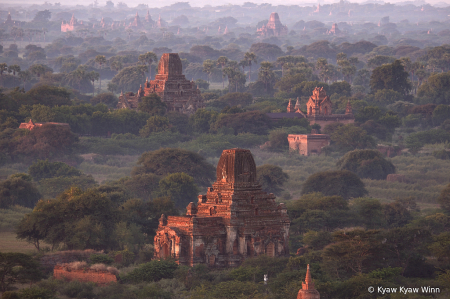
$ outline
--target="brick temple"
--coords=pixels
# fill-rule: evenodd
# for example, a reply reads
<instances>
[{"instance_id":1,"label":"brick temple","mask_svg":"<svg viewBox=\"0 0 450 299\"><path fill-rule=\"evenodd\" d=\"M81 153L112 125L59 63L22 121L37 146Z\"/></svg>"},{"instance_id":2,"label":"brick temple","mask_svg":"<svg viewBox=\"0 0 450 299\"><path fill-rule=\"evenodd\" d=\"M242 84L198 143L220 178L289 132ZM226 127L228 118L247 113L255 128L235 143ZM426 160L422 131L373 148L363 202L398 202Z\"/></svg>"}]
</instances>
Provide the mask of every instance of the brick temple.
<instances>
[{"instance_id":1,"label":"brick temple","mask_svg":"<svg viewBox=\"0 0 450 299\"><path fill-rule=\"evenodd\" d=\"M268 23L257 30L257 35L258 33L261 37L278 36L283 36L288 34L288 30L287 26L283 25L280 20L278 13L274 12L270 14L270 17Z\"/></svg>"},{"instance_id":2,"label":"brick temple","mask_svg":"<svg viewBox=\"0 0 450 299\"><path fill-rule=\"evenodd\" d=\"M354 123L354 117L351 106L350 102L347 103L346 110L345 114L332 114L332 103L326 92L323 87L316 87L313 91L312 95L309 99L306 105L307 107L307 118L310 122L310 124L319 124L323 129L327 124L337 122L345 124Z\"/></svg>"},{"instance_id":3,"label":"brick temple","mask_svg":"<svg viewBox=\"0 0 450 299\"><path fill-rule=\"evenodd\" d=\"M246 258L265 254L272 257L289 255L288 244L290 222L284 203L275 203L275 196L262 191L261 187L256 180L256 167L251 151L244 149L229 149L223 151L217 166L217 180L208 190L206 195L199 195L197 205L191 202L187 207L187 212L185 216L161 216L159 226L154 239L155 258L173 257L180 264L191 266L204 263L212 267L237 266Z\"/></svg>"},{"instance_id":4,"label":"brick temple","mask_svg":"<svg viewBox=\"0 0 450 299\"><path fill-rule=\"evenodd\" d=\"M71 20L67 23L66 24L63 20L61 26L61 32L67 32L74 31L78 29L84 28L84 25L82 21L78 22L76 18L75 18L73 13Z\"/></svg>"},{"instance_id":5,"label":"brick temple","mask_svg":"<svg viewBox=\"0 0 450 299\"><path fill-rule=\"evenodd\" d=\"M161 100L167 104L167 110L179 112L187 114L193 114L197 109L204 108L203 99L200 91L194 82L186 79L182 72L182 64L178 53L164 53L159 62L158 69L158 73L155 77L155 80L150 81L147 79L143 86L141 85L137 93L130 92L120 95L117 108L122 108L137 109L140 101L142 97L155 93L161 97Z\"/></svg>"},{"instance_id":6,"label":"brick temple","mask_svg":"<svg viewBox=\"0 0 450 299\"><path fill-rule=\"evenodd\" d=\"M289 134L288 139L289 147L290 151L298 151L300 155L306 156L315 155L320 155L323 147L330 145L330 136L326 134L318 134L317 130L312 129L310 134Z\"/></svg>"},{"instance_id":7,"label":"brick temple","mask_svg":"<svg viewBox=\"0 0 450 299\"><path fill-rule=\"evenodd\" d=\"M314 282L312 280L310 272L310 267L308 263L307 267L307 271L305 279L305 282L302 282L302 289L300 289L297 295L297 299L320 299L320 295L319 293L315 288Z\"/></svg>"}]
</instances>

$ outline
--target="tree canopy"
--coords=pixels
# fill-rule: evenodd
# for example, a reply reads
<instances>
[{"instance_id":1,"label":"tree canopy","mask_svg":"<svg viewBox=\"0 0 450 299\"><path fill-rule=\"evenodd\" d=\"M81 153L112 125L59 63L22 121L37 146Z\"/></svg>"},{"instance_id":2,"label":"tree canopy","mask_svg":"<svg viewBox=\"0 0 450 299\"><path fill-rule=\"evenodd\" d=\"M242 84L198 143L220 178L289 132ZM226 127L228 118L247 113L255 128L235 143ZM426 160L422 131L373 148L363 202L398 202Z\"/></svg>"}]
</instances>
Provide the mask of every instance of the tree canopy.
<instances>
[{"instance_id":1,"label":"tree canopy","mask_svg":"<svg viewBox=\"0 0 450 299\"><path fill-rule=\"evenodd\" d=\"M182 172L194 178L197 184L201 186L210 186L211 181L215 179L215 167L206 162L203 157L196 153L181 149L166 148L155 151L147 152L141 155L137 162L138 166L133 169L133 174L148 173L153 173L157 175L164 176L175 173L180 173Z\"/></svg>"},{"instance_id":2,"label":"tree canopy","mask_svg":"<svg viewBox=\"0 0 450 299\"><path fill-rule=\"evenodd\" d=\"M373 70L370 80L371 91L375 93L379 90L385 89L389 89L400 93L404 95L411 89L411 85L408 81L408 74L405 70L400 60L397 60L392 63L383 65L378 67Z\"/></svg>"},{"instance_id":3,"label":"tree canopy","mask_svg":"<svg viewBox=\"0 0 450 299\"><path fill-rule=\"evenodd\" d=\"M336 171L327 171L315 173L307 178L303 185L302 194L306 194L314 192L320 192L327 196L331 196L335 195L340 196L346 199L352 198L361 197L368 193L364 186L364 184L358 176L350 171L346 170L340 170Z\"/></svg>"},{"instance_id":4,"label":"tree canopy","mask_svg":"<svg viewBox=\"0 0 450 299\"><path fill-rule=\"evenodd\" d=\"M367 178L381 180L385 180L388 174L395 173L395 167L390 161L386 160L378 150L355 150L347 153L336 163L337 167L341 170L347 170L351 171L355 173L361 178Z\"/></svg>"}]
</instances>

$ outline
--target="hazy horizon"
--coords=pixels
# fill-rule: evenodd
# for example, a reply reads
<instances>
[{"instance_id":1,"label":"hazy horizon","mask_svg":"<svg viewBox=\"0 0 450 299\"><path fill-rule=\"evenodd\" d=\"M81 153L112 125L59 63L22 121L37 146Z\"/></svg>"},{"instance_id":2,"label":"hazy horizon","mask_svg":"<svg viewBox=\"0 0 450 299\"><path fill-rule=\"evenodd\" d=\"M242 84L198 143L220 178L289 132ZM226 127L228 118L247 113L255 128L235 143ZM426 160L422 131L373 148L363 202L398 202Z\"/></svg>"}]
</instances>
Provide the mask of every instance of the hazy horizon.
<instances>
[{"instance_id":1,"label":"hazy horizon","mask_svg":"<svg viewBox=\"0 0 450 299\"><path fill-rule=\"evenodd\" d=\"M157 0L159 1L152 1L151 4L141 0L130 0L126 1L122 0L123 1L111 1L115 4L122 2L126 3L130 8L138 6L140 4L147 4L150 8L154 7L155 8L169 6L178 2L188 2L193 7L216 6L220 6L229 4L232 5L241 5L246 2L251 2L257 4L269 3L274 6L283 5L289 5L310 6L318 4L331 4L340 2L339 0L323 1L297 1L293 0L275 1L270 1L270 2L262 0L251 1L233 0L222 0L214 1L214 5L202 0L186 1L175 0L165 1ZM81 5L86 6L91 5L95 2L91 0L78 0L75 5L74 2L62 1L56 1L52 2L39 0L15 0L12 4L11 1L0 0L0 5L10 5L10 7L28 5L44 5L46 2L52 5L59 2L63 6L72 6ZM450 1L434 0L425 0L427 1L419 0L412 1L398 0L387 1L369 0L354 1L346 1L344 2L359 3L381 3L404 4L412 4L418 6L428 4L442 6L450 6ZM97 8L105 7L106 1L98 1Z\"/></svg>"}]
</instances>

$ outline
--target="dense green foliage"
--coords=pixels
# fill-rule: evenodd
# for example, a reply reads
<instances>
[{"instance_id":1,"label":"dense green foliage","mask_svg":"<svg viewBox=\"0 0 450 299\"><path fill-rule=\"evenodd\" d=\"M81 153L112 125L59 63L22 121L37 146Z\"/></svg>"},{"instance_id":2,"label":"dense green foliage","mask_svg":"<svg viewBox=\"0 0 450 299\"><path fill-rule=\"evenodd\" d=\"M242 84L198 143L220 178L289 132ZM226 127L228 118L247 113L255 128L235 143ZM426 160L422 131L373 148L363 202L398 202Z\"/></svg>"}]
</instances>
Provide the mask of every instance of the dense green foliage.
<instances>
[{"instance_id":1,"label":"dense green foliage","mask_svg":"<svg viewBox=\"0 0 450 299\"><path fill-rule=\"evenodd\" d=\"M386 178L388 174L395 173L395 166L391 162L386 160L379 151L375 150L355 150L345 154L337 163L337 167L341 170L347 170L351 171L355 173L361 178L367 178L381 180Z\"/></svg>"},{"instance_id":2,"label":"dense green foliage","mask_svg":"<svg viewBox=\"0 0 450 299\"><path fill-rule=\"evenodd\" d=\"M257 170L257 179L263 190L269 193L273 193L279 195L282 190L281 188L286 181L289 177L283 170L281 167L274 165L266 164L257 167L256 172Z\"/></svg>"},{"instance_id":3,"label":"dense green foliage","mask_svg":"<svg viewBox=\"0 0 450 299\"><path fill-rule=\"evenodd\" d=\"M306 194L314 192L321 192L325 195L329 196L336 195L341 196L346 199L360 197L361 197L368 193L364 187L364 184L357 175L347 170L342 170L338 171L332 171L318 172L311 176L303 183L302 194Z\"/></svg>"},{"instance_id":4,"label":"dense green foliage","mask_svg":"<svg viewBox=\"0 0 450 299\"><path fill-rule=\"evenodd\" d=\"M0 253L0 288L2 292L6 291L10 288L12 284L19 283L24 283L38 281L41 279L41 274L39 270L39 263L34 259L30 256L22 253Z\"/></svg>"},{"instance_id":5,"label":"dense green foliage","mask_svg":"<svg viewBox=\"0 0 450 299\"><path fill-rule=\"evenodd\" d=\"M156 151L143 153L137 162L139 166L133 169L133 174L152 173L158 175L165 175L173 173L185 173L193 177L198 184L202 186L210 186L210 181L214 179L215 175L214 167L206 162L204 158L197 154L186 150L166 148Z\"/></svg>"}]
</instances>

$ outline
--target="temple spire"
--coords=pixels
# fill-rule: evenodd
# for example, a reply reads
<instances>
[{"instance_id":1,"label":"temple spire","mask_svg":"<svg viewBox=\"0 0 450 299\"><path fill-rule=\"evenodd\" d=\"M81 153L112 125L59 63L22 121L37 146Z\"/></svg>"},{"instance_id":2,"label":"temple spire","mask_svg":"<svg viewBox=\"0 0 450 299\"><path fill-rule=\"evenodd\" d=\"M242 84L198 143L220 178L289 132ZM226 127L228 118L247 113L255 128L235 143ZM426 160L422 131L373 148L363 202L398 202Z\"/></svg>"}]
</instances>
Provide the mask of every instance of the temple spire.
<instances>
[{"instance_id":1,"label":"temple spire","mask_svg":"<svg viewBox=\"0 0 450 299\"><path fill-rule=\"evenodd\" d=\"M305 279L305 282L302 282L302 289L299 290L297 297L297 299L320 299L320 295L318 291L316 289L311 277L309 263L307 266L307 271Z\"/></svg>"}]
</instances>

